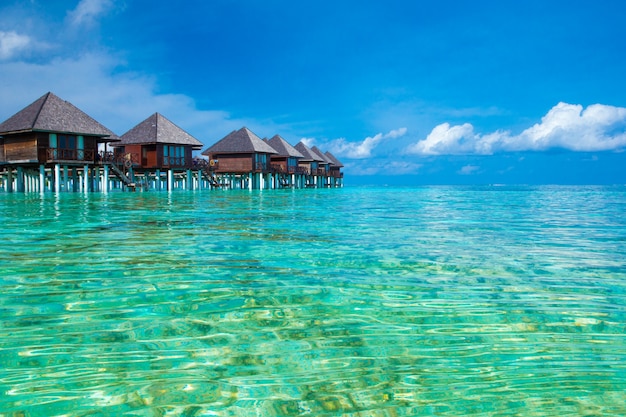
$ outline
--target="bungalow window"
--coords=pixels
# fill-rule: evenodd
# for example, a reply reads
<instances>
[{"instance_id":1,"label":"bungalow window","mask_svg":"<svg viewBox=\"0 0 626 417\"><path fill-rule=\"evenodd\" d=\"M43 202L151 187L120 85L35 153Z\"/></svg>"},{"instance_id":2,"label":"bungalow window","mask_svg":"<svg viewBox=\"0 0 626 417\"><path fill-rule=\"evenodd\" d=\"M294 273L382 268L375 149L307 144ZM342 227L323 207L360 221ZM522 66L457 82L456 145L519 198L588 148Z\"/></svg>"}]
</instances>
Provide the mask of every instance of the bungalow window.
<instances>
[{"instance_id":1,"label":"bungalow window","mask_svg":"<svg viewBox=\"0 0 626 417\"><path fill-rule=\"evenodd\" d=\"M185 147L183 146L164 145L163 150L163 166L185 166Z\"/></svg>"},{"instance_id":2,"label":"bungalow window","mask_svg":"<svg viewBox=\"0 0 626 417\"><path fill-rule=\"evenodd\" d=\"M183 146L180 146L176 147L177 151L178 163L180 166L184 166L185 164L185 160L184 156L185 152L185 148Z\"/></svg>"},{"instance_id":3,"label":"bungalow window","mask_svg":"<svg viewBox=\"0 0 626 417\"><path fill-rule=\"evenodd\" d=\"M50 134L50 146L53 150L54 159L69 160L84 160L84 137L80 136L63 134Z\"/></svg>"},{"instance_id":4,"label":"bungalow window","mask_svg":"<svg viewBox=\"0 0 626 417\"><path fill-rule=\"evenodd\" d=\"M288 157L287 160L287 172L289 173L293 173L297 171L298 162L296 158L294 157Z\"/></svg>"},{"instance_id":5,"label":"bungalow window","mask_svg":"<svg viewBox=\"0 0 626 417\"><path fill-rule=\"evenodd\" d=\"M58 148L61 149L65 149L72 150L76 149L76 136L72 135L61 135L61 134L57 136L58 144Z\"/></svg>"},{"instance_id":6,"label":"bungalow window","mask_svg":"<svg viewBox=\"0 0 626 417\"><path fill-rule=\"evenodd\" d=\"M267 154L254 154L255 168L257 170L263 170L267 169Z\"/></svg>"}]
</instances>

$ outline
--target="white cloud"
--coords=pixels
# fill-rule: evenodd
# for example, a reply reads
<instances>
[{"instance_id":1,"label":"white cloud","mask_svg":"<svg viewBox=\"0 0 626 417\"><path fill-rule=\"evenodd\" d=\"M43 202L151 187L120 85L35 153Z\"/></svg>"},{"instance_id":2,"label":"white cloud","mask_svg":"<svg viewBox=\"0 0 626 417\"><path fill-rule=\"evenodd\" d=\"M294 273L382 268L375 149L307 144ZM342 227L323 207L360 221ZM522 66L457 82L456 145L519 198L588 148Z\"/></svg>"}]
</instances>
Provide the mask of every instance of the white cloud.
<instances>
[{"instance_id":1,"label":"white cloud","mask_svg":"<svg viewBox=\"0 0 626 417\"><path fill-rule=\"evenodd\" d=\"M0 76L3 92L0 96L0 123L50 90L63 99L68 100L104 125L120 135L157 111L169 119L207 145L214 143L229 132L245 125L254 130L267 127L265 123L253 120L233 119L226 111L197 109L194 100L188 96L180 94L157 94L157 80L142 74L120 70L120 61L109 55L93 53L69 59L55 59L45 64L37 64L24 62L11 62L0 65ZM280 127L269 124L271 128L281 131Z\"/></svg>"},{"instance_id":2,"label":"white cloud","mask_svg":"<svg viewBox=\"0 0 626 417\"><path fill-rule=\"evenodd\" d=\"M362 159L372 157L372 151L383 141L389 139L394 139L402 136L406 134L407 130L406 128L400 128L395 130L392 130L385 134L379 133L372 137L368 137L360 142L349 142L344 138L339 138L325 145L333 154L339 157L345 157L355 159Z\"/></svg>"},{"instance_id":3,"label":"white cloud","mask_svg":"<svg viewBox=\"0 0 626 417\"><path fill-rule=\"evenodd\" d=\"M31 42L31 39L27 36L19 34L13 31L8 32L0 31L0 60L3 60L11 58L16 55L19 51L27 48Z\"/></svg>"},{"instance_id":4,"label":"white cloud","mask_svg":"<svg viewBox=\"0 0 626 417\"><path fill-rule=\"evenodd\" d=\"M408 153L415 154L432 155L454 153L470 153L475 146L477 138L472 125L468 123L462 125L452 126L448 123L444 123L435 127L426 138L408 147Z\"/></svg>"},{"instance_id":5,"label":"white cloud","mask_svg":"<svg viewBox=\"0 0 626 417\"><path fill-rule=\"evenodd\" d=\"M480 169L480 167L475 165L464 165L458 172L459 174L464 175L470 175L474 173Z\"/></svg>"},{"instance_id":6,"label":"white cloud","mask_svg":"<svg viewBox=\"0 0 626 417\"><path fill-rule=\"evenodd\" d=\"M597 104L591 105L584 109L582 105L560 103L555 106L542 118L541 122L525 130L518 135L513 135L507 131L498 131L488 134L478 134L470 123L453 126L447 123L436 126L426 138L408 146L405 153L423 155L464 154L478 154L485 155L497 152L534 150L538 151L556 148L560 148L575 151L593 151L618 150L626 146L626 108Z\"/></svg>"},{"instance_id":7,"label":"white cloud","mask_svg":"<svg viewBox=\"0 0 626 417\"><path fill-rule=\"evenodd\" d=\"M518 147L534 150L543 150L557 147L577 151L597 151L617 149L626 145L626 108L616 107L598 104L592 105L583 110L583 106L564 103L560 103L549 111L547 115L542 118L541 122L525 130L515 141L512 141L507 145L514 149Z\"/></svg>"},{"instance_id":8,"label":"white cloud","mask_svg":"<svg viewBox=\"0 0 626 417\"><path fill-rule=\"evenodd\" d=\"M76 26L83 25L91 25L101 16L105 14L113 5L113 0L81 0L75 9L68 12L68 17L71 23Z\"/></svg>"},{"instance_id":9,"label":"white cloud","mask_svg":"<svg viewBox=\"0 0 626 417\"><path fill-rule=\"evenodd\" d=\"M306 138L301 138L300 141L301 142L306 146L309 147L315 146L316 142L317 141L313 138L308 138L304 137Z\"/></svg>"}]
</instances>

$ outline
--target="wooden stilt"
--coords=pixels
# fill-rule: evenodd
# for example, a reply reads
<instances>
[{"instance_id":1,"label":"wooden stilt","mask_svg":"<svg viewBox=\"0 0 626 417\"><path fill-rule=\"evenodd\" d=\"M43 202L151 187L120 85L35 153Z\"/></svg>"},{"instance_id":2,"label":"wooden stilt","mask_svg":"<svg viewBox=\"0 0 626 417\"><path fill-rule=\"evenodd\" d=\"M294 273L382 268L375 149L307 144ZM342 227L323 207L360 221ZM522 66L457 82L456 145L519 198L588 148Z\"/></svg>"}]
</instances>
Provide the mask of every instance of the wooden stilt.
<instances>
[{"instance_id":1,"label":"wooden stilt","mask_svg":"<svg viewBox=\"0 0 626 417\"><path fill-rule=\"evenodd\" d=\"M55 163L54 168L54 189L55 193L60 193L61 183L60 165Z\"/></svg>"}]
</instances>

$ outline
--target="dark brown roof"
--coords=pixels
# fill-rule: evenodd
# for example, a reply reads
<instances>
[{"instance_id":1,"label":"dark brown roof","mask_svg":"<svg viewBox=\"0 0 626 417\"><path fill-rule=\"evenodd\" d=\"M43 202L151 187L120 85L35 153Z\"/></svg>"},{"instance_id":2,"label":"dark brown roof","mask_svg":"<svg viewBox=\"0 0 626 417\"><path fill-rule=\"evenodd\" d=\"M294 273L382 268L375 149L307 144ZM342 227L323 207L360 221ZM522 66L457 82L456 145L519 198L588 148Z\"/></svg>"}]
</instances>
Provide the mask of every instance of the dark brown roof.
<instances>
[{"instance_id":1,"label":"dark brown roof","mask_svg":"<svg viewBox=\"0 0 626 417\"><path fill-rule=\"evenodd\" d=\"M332 162L332 166L333 165L340 168L344 166L333 154L328 151L323 154Z\"/></svg>"},{"instance_id":2,"label":"dark brown roof","mask_svg":"<svg viewBox=\"0 0 626 417\"><path fill-rule=\"evenodd\" d=\"M266 141L271 147L277 151L279 156L286 157L290 157L303 158L304 156L296 149L286 141L279 135L275 135L270 139Z\"/></svg>"},{"instance_id":3,"label":"dark brown roof","mask_svg":"<svg viewBox=\"0 0 626 417\"><path fill-rule=\"evenodd\" d=\"M326 164L331 164L332 162L320 149L315 146L314 145L311 149L311 151L321 158L324 160L319 162Z\"/></svg>"},{"instance_id":4,"label":"dark brown roof","mask_svg":"<svg viewBox=\"0 0 626 417\"><path fill-rule=\"evenodd\" d=\"M159 113L155 113L121 136L121 143L115 145L134 144L152 144L156 143L186 145L191 145L193 149L201 149L203 145L201 142L189 134Z\"/></svg>"},{"instance_id":5,"label":"dark brown roof","mask_svg":"<svg viewBox=\"0 0 626 417\"><path fill-rule=\"evenodd\" d=\"M307 162L317 161L318 162L324 162L324 159L319 156L315 153L308 147L302 142L299 142L296 146L295 144L295 149L299 151L303 156L302 161Z\"/></svg>"},{"instance_id":6,"label":"dark brown roof","mask_svg":"<svg viewBox=\"0 0 626 417\"><path fill-rule=\"evenodd\" d=\"M256 153L277 154L276 150L262 140L255 134L245 127L232 132L201 153L207 155L221 153L239 153L252 154Z\"/></svg>"},{"instance_id":7,"label":"dark brown roof","mask_svg":"<svg viewBox=\"0 0 626 417\"><path fill-rule=\"evenodd\" d=\"M33 131L54 132L105 137L109 139L117 140L117 135L70 103L61 99L52 93L49 92L40 98L0 124L0 134L27 132Z\"/></svg>"}]
</instances>

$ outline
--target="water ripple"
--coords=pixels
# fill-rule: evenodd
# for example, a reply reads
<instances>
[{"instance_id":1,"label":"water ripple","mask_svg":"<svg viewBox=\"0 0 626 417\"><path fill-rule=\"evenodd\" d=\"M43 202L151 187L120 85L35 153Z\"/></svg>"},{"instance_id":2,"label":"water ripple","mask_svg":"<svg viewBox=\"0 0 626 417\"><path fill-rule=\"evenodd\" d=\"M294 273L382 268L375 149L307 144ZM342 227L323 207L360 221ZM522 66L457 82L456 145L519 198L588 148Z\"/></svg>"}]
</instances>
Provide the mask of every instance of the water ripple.
<instances>
[{"instance_id":1,"label":"water ripple","mask_svg":"<svg viewBox=\"0 0 626 417\"><path fill-rule=\"evenodd\" d=\"M0 415L275 416L499 416L626 415L626 394L626 226L623 215L626 199L624 188L528 187L426 187L411 189L360 189L214 193L126 193L103 195L0 195L0 216L7 239L0 251Z\"/></svg>"}]
</instances>

